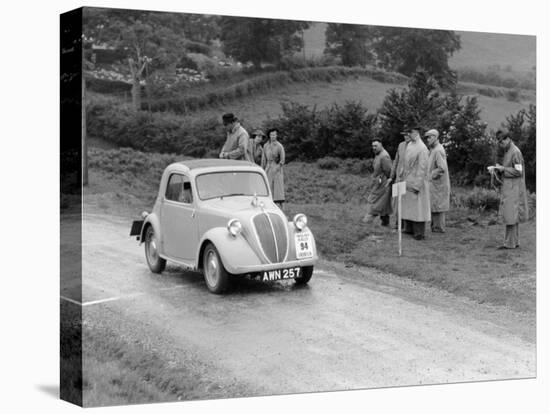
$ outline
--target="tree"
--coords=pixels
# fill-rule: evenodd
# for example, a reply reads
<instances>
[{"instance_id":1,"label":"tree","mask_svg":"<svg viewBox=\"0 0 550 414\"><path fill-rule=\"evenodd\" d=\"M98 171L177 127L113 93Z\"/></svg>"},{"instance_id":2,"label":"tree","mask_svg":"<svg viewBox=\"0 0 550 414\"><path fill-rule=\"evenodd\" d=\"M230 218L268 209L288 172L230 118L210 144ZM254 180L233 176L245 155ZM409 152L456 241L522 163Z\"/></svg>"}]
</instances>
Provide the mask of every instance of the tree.
<instances>
[{"instance_id":1,"label":"tree","mask_svg":"<svg viewBox=\"0 0 550 414\"><path fill-rule=\"evenodd\" d=\"M135 110L141 110L141 84L146 82L148 76L158 69L166 67L175 62L183 52L183 39L176 29L182 16L174 14L127 10L85 8L84 23L84 33L87 38L94 42L108 46L118 51L127 63L132 81L132 99Z\"/></svg>"},{"instance_id":2,"label":"tree","mask_svg":"<svg viewBox=\"0 0 550 414\"><path fill-rule=\"evenodd\" d=\"M536 105L531 104L527 110L523 109L517 113L508 116L504 124L505 128L509 131L512 139L521 151L524 158L525 166L525 175L527 187L532 191L536 191Z\"/></svg>"},{"instance_id":3,"label":"tree","mask_svg":"<svg viewBox=\"0 0 550 414\"><path fill-rule=\"evenodd\" d=\"M456 74L448 67L448 58L455 52L460 49L460 38L454 31L419 29L343 24L328 24L326 32L326 52L340 56L342 60L342 64L347 66L362 65L372 62L383 68L411 76L419 70L423 70L435 77L441 86L453 86L456 81Z\"/></svg>"},{"instance_id":4,"label":"tree","mask_svg":"<svg viewBox=\"0 0 550 414\"><path fill-rule=\"evenodd\" d=\"M481 111L476 97L465 97L453 93L445 97L443 113L436 127L440 133L440 141L446 150L449 168L453 173L453 181L463 184L478 183L482 184L490 179L485 167L495 163L495 148L494 144L486 132L487 124L481 121L480 115Z\"/></svg>"},{"instance_id":5,"label":"tree","mask_svg":"<svg viewBox=\"0 0 550 414\"><path fill-rule=\"evenodd\" d=\"M372 36L373 28L365 25L343 24L329 23L326 30L326 47L325 52L334 55L341 56L343 66L355 66L357 65L364 66L368 63L373 61L374 56L370 42Z\"/></svg>"},{"instance_id":6,"label":"tree","mask_svg":"<svg viewBox=\"0 0 550 414\"><path fill-rule=\"evenodd\" d=\"M279 66L284 56L300 50L303 46L303 41L299 33L308 28L311 23L298 21L266 19L242 17L222 17L220 21L221 37L224 52L242 62L251 62L259 70L262 63L272 63Z\"/></svg>"},{"instance_id":7,"label":"tree","mask_svg":"<svg viewBox=\"0 0 550 414\"><path fill-rule=\"evenodd\" d=\"M401 90L393 89L389 91L384 100L378 114L379 120L378 137L382 139L385 147L390 154L394 154L403 137L399 134L405 127L417 125L426 130L434 127L438 122L444 111L444 99L439 92L439 86L435 78L420 70L411 79L407 88Z\"/></svg>"},{"instance_id":8,"label":"tree","mask_svg":"<svg viewBox=\"0 0 550 414\"><path fill-rule=\"evenodd\" d=\"M373 33L374 39L372 39L373 48L380 66L410 76L420 69L435 77L442 86L452 86L456 81L456 74L448 67L448 58L461 47L460 38L454 31L388 27L379 27Z\"/></svg>"}]
</instances>

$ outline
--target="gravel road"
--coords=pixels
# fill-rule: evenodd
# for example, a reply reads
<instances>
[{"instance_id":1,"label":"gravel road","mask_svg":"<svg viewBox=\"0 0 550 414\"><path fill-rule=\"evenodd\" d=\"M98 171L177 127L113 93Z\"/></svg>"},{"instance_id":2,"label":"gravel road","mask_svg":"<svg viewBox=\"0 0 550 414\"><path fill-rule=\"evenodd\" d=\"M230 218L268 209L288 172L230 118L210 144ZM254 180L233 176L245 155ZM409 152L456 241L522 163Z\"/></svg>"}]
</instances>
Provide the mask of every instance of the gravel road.
<instances>
[{"instance_id":1,"label":"gravel road","mask_svg":"<svg viewBox=\"0 0 550 414\"><path fill-rule=\"evenodd\" d=\"M75 284L65 283L62 288L62 298L82 301L85 330L104 324L123 337L177 366L179 356L186 353L209 369L201 374L220 378L220 383L246 384L246 395L283 394L287 393L534 377L536 373L536 353L533 321L503 309L478 304L451 294L371 269L347 267L321 260L308 287L297 287L290 281L267 284L239 279L227 295L219 296L208 292L200 275L169 264L162 275L152 274L147 267L141 245L128 236L131 219L87 214L83 229L83 276L82 299ZM213 393L192 398L209 398Z\"/></svg>"}]
</instances>

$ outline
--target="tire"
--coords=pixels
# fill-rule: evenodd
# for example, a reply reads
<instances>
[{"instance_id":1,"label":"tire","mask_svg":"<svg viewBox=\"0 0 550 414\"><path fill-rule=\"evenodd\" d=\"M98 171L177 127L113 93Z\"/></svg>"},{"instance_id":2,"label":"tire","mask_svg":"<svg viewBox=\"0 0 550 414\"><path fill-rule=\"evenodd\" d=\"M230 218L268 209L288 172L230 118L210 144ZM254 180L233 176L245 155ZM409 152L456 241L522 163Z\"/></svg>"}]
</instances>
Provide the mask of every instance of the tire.
<instances>
[{"instance_id":1,"label":"tire","mask_svg":"<svg viewBox=\"0 0 550 414\"><path fill-rule=\"evenodd\" d=\"M165 269L166 265L166 260L159 256L158 247L158 240L154 231L153 226L149 225L147 229L145 235L145 254L148 266L152 272L160 274Z\"/></svg>"},{"instance_id":2,"label":"tire","mask_svg":"<svg viewBox=\"0 0 550 414\"><path fill-rule=\"evenodd\" d=\"M295 283L299 285L303 285L307 284L310 280L313 274L314 267L312 266L306 266L308 267L303 267L301 270L301 276L297 278L295 278Z\"/></svg>"},{"instance_id":3,"label":"tire","mask_svg":"<svg viewBox=\"0 0 550 414\"><path fill-rule=\"evenodd\" d=\"M229 274L224 267L218 251L212 243L208 243L203 252L203 273L207 288L211 292L215 294L221 294L229 287Z\"/></svg>"}]
</instances>

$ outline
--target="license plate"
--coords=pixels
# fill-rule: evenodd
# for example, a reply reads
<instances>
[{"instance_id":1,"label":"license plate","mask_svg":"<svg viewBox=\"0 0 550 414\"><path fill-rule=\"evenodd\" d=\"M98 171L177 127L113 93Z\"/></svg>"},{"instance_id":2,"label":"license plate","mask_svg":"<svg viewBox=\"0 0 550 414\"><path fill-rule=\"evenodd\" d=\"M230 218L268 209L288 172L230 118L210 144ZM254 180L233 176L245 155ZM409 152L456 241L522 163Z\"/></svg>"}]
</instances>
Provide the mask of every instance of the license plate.
<instances>
[{"instance_id":1,"label":"license plate","mask_svg":"<svg viewBox=\"0 0 550 414\"><path fill-rule=\"evenodd\" d=\"M130 232L130 236L139 236L141 235L141 231L144 221L145 220L136 220L132 222L132 226Z\"/></svg>"},{"instance_id":2,"label":"license plate","mask_svg":"<svg viewBox=\"0 0 550 414\"><path fill-rule=\"evenodd\" d=\"M295 240L296 258L299 259L309 258L313 257L313 247L312 236L310 232L306 230L306 231L295 232Z\"/></svg>"},{"instance_id":3,"label":"license plate","mask_svg":"<svg viewBox=\"0 0 550 414\"><path fill-rule=\"evenodd\" d=\"M263 272L262 281L273 281L278 280L291 279L296 278L300 276L300 267L294 267L292 268L281 269L266 271Z\"/></svg>"}]
</instances>

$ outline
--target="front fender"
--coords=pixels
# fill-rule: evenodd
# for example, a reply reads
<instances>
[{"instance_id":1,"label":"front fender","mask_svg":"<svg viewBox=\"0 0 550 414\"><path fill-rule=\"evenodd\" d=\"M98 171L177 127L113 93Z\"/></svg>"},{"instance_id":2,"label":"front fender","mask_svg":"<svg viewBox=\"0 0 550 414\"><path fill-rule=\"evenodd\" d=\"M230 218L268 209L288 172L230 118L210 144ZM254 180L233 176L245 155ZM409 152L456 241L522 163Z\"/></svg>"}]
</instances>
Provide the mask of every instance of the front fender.
<instances>
[{"instance_id":1,"label":"front fender","mask_svg":"<svg viewBox=\"0 0 550 414\"><path fill-rule=\"evenodd\" d=\"M218 227L208 230L203 236L199 244L198 254L196 263L199 263L199 268L202 268L202 255L207 242L211 242L216 248L219 254L225 268L229 273L236 274L242 273L242 269L250 266L261 265L261 260L253 250L248 242L245 238L242 233L235 237L229 234L228 230L224 227Z\"/></svg>"},{"instance_id":2,"label":"front fender","mask_svg":"<svg viewBox=\"0 0 550 414\"><path fill-rule=\"evenodd\" d=\"M162 240L161 228L159 219L156 214L152 213L145 218L141 231L140 238L140 245L144 242L144 238L146 229L150 224L153 228L153 229L159 240ZM162 242L161 245L162 247Z\"/></svg>"}]
</instances>

